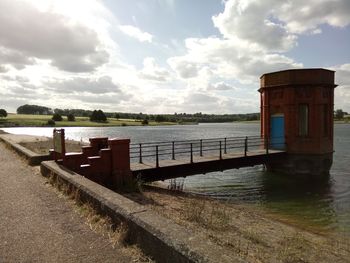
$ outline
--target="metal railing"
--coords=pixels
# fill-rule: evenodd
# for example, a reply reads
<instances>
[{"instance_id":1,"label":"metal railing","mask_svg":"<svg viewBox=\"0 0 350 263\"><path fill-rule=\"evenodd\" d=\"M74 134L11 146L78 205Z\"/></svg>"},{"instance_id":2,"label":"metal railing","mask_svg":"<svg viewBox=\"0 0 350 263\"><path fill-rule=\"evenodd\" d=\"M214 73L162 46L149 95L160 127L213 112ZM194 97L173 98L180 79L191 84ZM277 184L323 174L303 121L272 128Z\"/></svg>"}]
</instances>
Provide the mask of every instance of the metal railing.
<instances>
[{"instance_id":1,"label":"metal railing","mask_svg":"<svg viewBox=\"0 0 350 263\"><path fill-rule=\"evenodd\" d=\"M188 140L176 141L154 142L130 144L130 158L132 162L144 163L145 162L155 162L156 167L159 167L160 160L177 160L175 159L188 160L192 164L194 160L194 156L202 157L207 156L211 157L216 156L221 160L226 154L240 153L247 156L250 151L259 150L265 150L268 155L271 147L269 140L266 137L265 139L258 136L253 136L247 137L237 137L215 138L210 139ZM284 146L284 140L280 140L281 142L275 140L274 145L279 145L282 149Z\"/></svg>"}]
</instances>

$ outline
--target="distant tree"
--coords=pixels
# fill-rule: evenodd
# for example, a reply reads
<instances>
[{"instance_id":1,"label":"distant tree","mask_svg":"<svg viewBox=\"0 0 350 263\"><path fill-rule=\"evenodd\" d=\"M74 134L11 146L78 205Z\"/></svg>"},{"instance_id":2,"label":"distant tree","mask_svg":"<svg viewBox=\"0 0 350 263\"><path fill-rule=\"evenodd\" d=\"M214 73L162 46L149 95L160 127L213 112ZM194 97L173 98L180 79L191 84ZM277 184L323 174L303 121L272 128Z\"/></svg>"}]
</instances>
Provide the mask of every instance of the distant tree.
<instances>
[{"instance_id":1,"label":"distant tree","mask_svg":"<svg viewBox=\"0 0 350 263\"><path fill-rule=\"evenodd\" d=\"M7 116L7 111L3 109L0 109L0 117L2 117L6 118Z\"/></svg>"},{"instance_id":2,"label":"distant tree","mask_svg":"<svg viewBox=\"0 0 350 263\"><path fill-rule=\"evenodd\" d=\"M105 122L107 121L107 117L106 116L103 112L102 110L94 110L91 115L90 117L90 121L97 122Z\"/></svg>"},{"instance_id":3,"label":"distant tree","mask_svg":"<svg viewBox=\"0 0 350 263\"><path fill-rule=\"evenodd\" d=\"M67 120L73 122L75 121L75 116L71 113L70 112L67 116Z\"/></svg>"},{"instance_id":4,"label":"distant tree","mask_svg":"<svg viewBox=\"0 0 350 263\"><path fill-rule=\"evenodd\" d=\"M63 120L62 116L58 113L54 113L52 117L52 120L55 121L62 121Z\"/></svg>"},{"instance_id":5,"label":"distant tree","mask_svg":"<svg viewBox=\"0 0 350 263\"><path fill-rule=\"evenodd\" d=\"M47 122L47 125L50 126L54 126L55 125L55 121L51 119L50 118Z\"/></svg>"},{"instance_id":6,"label":"distant tree","mask_svg":"<svg viewBox=\"0 0 350 263\"><path fill-rule=\"evenodd\" d=\"M165 116L161 115L157 115L155 118L155 121L158 122L165 122L166 120Z\"/></svg>"},{"instance_id":7,"label":"distant tree","mask_svg":"<svg viewBox=\"0 0 350 263\"><path fill-rule=\"evenodd\" d=\"M119 119L120 118L120 114L119 113L115 113L114 118Z\"/></svg>"},{"instance_id":8,"label":"distant tree","mask_svg":"<svg viewBox=\"0 0 350 263\"><path fill-rule=\"evenodd\" d=\"M141 120L143 118L143 114L141 113L137 115L136 114L136 119L139 120Z\"/></svg>"},{"instance_id":9,"label":"distant tree","mask_svg":"<svg viewBox=\"0 0 350 263\"><path fill-rule=\"evenodd\" d=\"M142 125L148 125L149 123L147 119L145 119L142 121Z\"/></svg>"},{"instance_id":10,"label":"distant tree","mask_svg":"<svg viewBox=\"0 0 350 263\"><path fill-rule=\"evenodd\" d=\"M337 109L335 112L335 118L338 119L343 119L345 114L342 109Z\"/></svg>"},{"instance_id":11,"label":"distant tree","mask_svg":"<svg viewBox=\"0 0 350 263\"><path fill-rule=\"evenodd\" d=\"M52 111L50 108L37 105L30 105L26 104L17 108L17 113L20 114L30 114L43 115L47 115L52 113Z\"/></svg>"},{"instance_id":12,"label":"distant tree","mask_svg":"<svg viewBox=\"0 0 350 263\"><path fill-rule=\"evenodd\" d=\"M67 110L64 110L56 108L56 110L55 108L53 112L61 115L66 115L65 112Z\"/></svg>"}]
</instances>

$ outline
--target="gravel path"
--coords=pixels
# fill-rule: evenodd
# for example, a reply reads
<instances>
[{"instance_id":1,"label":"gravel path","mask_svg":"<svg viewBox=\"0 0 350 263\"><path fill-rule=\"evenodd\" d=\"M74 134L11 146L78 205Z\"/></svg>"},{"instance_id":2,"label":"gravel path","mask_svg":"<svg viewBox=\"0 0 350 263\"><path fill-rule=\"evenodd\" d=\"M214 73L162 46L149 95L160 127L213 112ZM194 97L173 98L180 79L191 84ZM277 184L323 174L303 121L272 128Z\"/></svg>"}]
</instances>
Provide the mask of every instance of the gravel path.
<instances>
[{"instance_id":1,"label":"gravel path","mask_svg":"<svg viewBox=\"0 0 350 263\"><path fill-rule=\"evenodd\" d=\"M126 254L126 250L119 247L113 248L107 238L90 230L84 219L79 216L65 199L59 198L51 186L47 185L46 180L39 173L39 169L30 167L13 152L0 143L0 262L116 262L130 262L134 260Z\"/></svg>"}]
</instances>

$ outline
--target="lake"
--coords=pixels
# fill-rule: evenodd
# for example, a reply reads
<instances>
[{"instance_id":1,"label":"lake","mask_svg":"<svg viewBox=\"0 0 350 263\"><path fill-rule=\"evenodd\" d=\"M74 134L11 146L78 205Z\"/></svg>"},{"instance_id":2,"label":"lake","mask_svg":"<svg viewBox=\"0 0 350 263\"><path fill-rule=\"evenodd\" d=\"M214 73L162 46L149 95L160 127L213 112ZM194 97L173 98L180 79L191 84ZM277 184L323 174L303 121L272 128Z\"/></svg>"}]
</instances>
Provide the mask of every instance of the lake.
<instances>
[{"instance_id":1,"label":"lake","mask_svg":"<svg viewBox=\"0 0 350 263\"><path fill-rule=\"evenodd\" d=\"M335 150L333 164L329 179L318 182L297 179L292 176L288 176L265 172L263 166L258 166L192 176L182 179L176 179L184 184L184 190L210 196L231 202L246 203L262 206L272 213L280 215L290 221L315 230L337 232L350 236L350 124L337 124L334 128L334 146ZM145 142L193 139L260 135L260 123L218 123L212 124L186 125L171 126L109 127L65 128L67 138L77 140L88 141L89 137L107 136L111 138L130 138L132 143ZM52 136L52 128L4 128L6 132L17 134L26 134L44 136Z\"/></svg>"}]
</instances>

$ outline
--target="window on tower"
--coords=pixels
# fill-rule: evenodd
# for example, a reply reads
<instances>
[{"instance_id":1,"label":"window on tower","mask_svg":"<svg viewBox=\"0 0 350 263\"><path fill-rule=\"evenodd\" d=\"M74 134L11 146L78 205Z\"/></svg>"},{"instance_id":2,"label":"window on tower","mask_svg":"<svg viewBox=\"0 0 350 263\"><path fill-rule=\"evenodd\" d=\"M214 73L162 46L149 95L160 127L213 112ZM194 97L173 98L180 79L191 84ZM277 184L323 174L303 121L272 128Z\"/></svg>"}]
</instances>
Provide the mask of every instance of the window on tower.
<instances>
[{"instance_id":1,"label":"window on tower","mask_svg":"<svg viewBox=\"0 0 350 263\"><path fill-rule=\"evenodd\" d=\"M299 119L299 136L308 136L309 132L309 109L308 104L300 104L299 107L298 117Z\"/></svg>"}]
</instances>

